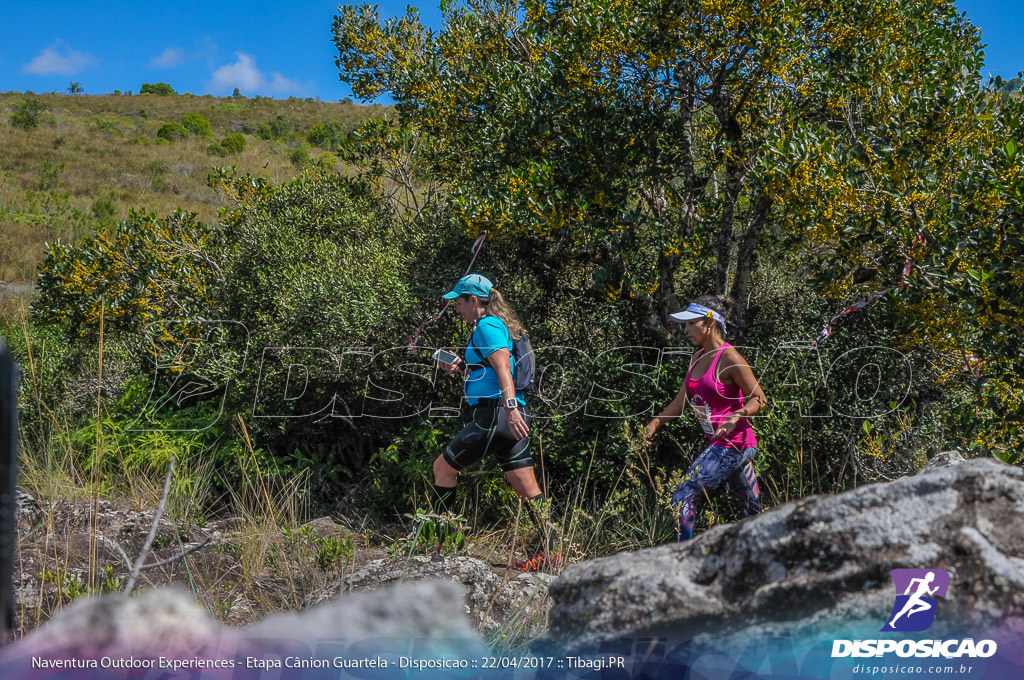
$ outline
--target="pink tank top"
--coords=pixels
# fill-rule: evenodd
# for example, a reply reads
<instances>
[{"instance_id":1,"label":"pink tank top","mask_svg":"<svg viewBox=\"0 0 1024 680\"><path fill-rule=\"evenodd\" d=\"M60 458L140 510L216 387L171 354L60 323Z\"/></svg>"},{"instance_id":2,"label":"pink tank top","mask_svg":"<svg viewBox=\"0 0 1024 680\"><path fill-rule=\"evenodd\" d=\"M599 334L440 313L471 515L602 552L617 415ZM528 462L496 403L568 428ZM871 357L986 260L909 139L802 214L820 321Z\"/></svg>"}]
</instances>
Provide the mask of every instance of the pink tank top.
<instances>
[{"instance_id":1,"label":"pink tank top","mask_svg":"<svg viewBox=\"0 0 1024 680\"><path fill-rule=\"evenodd\" d=\"M712 360L711 365L700 379L693 379L689 376L696 362L688 370L685 383L690 405L696 413L699 424L712 445L729 446L740 449L755 448L758 443L748 419L742 418L733 431L726 439L714 439L714 432L731 414L744 406L743 395L738 385L723 383L717 379L717 366L723 351L732 345L725 343L716 353ZM705 352L701 348L698 358Z\"/></svg>"}]
</instances>

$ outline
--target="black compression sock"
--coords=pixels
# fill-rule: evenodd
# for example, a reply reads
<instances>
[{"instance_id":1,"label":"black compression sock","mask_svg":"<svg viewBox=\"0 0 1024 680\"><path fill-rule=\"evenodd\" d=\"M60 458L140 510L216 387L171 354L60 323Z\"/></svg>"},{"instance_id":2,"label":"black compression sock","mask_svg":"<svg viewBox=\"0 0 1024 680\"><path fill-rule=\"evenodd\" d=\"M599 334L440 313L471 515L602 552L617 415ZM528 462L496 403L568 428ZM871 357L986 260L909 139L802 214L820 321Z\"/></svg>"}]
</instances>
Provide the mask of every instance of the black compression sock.
<instances>
[{"instance_id":1,"label":"black compression sock","mask_svg":"<svg viewBox=\"0 0 1024 680\"><path fill-rule=\"evenodd\" d=\"M449 487L434 485L433 487L435 494L434 502L436 509L440 512L453 512L456 498L457 486Z\"/></svg>"},{"instance_id":2,"label":"black compression sock","mask_svg":"<svg viewBox=\"0 0 1024 680\"><path fill-rule=\"evenodd\" d=\"M529 499L528 509L531 516L540 533L541 545L540 550L544 552L550 552L554 549L554 545L556 529L552 524L550 518L550 506L543 492Z\"/></svg>"}]
</instances>

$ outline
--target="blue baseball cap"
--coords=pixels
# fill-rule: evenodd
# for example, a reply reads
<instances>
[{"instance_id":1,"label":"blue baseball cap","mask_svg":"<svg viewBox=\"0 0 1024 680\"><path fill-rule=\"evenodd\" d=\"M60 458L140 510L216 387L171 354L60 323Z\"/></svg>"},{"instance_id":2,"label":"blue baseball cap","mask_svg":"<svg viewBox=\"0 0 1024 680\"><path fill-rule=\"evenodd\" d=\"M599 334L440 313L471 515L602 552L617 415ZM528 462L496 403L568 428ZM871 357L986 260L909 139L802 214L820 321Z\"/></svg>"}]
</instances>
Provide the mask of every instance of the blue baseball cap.
<instances>
[{"instance_id":1,"label":"blue baseball cap","mask_svg":"<svg viewBox=\"0 0 1024 680\"><path fill-rule=\"evenodd\" d=\"M489 298L493 284L486 278L477 274L471 274L461 278L457 283L453 290L443 295L444 299L453 299L463 295L474 295L478 297L485 298Z\"/></svg>"}]
</instances>

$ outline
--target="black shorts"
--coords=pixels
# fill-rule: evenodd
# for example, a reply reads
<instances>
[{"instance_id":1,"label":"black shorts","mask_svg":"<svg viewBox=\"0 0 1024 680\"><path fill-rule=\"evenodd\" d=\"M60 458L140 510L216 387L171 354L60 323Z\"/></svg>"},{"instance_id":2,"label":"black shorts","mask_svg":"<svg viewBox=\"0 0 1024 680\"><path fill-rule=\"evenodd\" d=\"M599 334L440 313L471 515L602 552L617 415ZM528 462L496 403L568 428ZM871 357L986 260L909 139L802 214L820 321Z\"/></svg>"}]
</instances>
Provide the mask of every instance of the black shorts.
<instances>
[{"instance_id":1,"label":"black shorts","mask_svg":"<svg viewBox=\"0 0 1024 680\"><path fill-rule=\"evenodd\" d=\"M480 461L488 451L495 456L503 472L529 467L533 464L529 444L529 437L517 441L501 431L500 420L504 420L504 408L495 400L483 400L484 404L471 406L471 422L458 433L442 454L443 459L454 469L461 470ZM518 407L528 426L532 420L526 407L520 403Z\"/></svg>"}]
</instances>

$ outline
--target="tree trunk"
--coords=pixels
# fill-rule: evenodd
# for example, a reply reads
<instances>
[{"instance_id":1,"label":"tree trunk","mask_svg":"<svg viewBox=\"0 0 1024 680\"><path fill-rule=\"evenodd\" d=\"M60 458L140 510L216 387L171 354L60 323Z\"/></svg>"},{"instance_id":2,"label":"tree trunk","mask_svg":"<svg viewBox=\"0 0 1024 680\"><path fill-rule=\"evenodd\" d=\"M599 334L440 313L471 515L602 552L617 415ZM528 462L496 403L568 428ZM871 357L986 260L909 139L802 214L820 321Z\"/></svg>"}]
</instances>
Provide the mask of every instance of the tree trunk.
<instances>
[{"instance_id":1,"label":"tree trunk","mask_svg":"<svg viewBox=\"0 0 1024 680\"><path fill-rule=\"evenodd\" d=\"M753 205L747 227L741 237L737 257L737 267L732 289L731 296L735 302L732 324L737 330L738 337L742 337L750 320L747 313L747 301L751 276L753 269L754 257L760 233L767 222L768 215L772 204L770 199L758 193Z\"/></svg>"},{"instance_id":2,"label":"tree trunk","mask_svg":"<svg viewBox=\"0 0 1024 680\"><path fill-rule=\"evenodd\" d=\"M720 220L718 234L715 244L717 259L715 282L715 294L725 294L728 289L728 279L729 269L732 261L734 238L734 227L737 201L742 188L742 181L745 174L741 166L730 160L726 165L726 179L724 191L724 204Z\"/></svg>"},{"instance_id":3,"label":"tree trunk","mask_svg":"<svg viewBox=\"0 0 1024 680\"><path fill-rule=\"evenodd\" d=\"M742 128L730 110L723 106L724 102L713 102L714 112L728 143L728 149L724 164L725 170L724 203L715 245L717 258L715 282L715 294L727 293L729 270L732 260L735 231L735 220L738 199L741 193L746 172L742 160L744 156L741 143L743 134Z\"/></svg>"}]
</instances>

